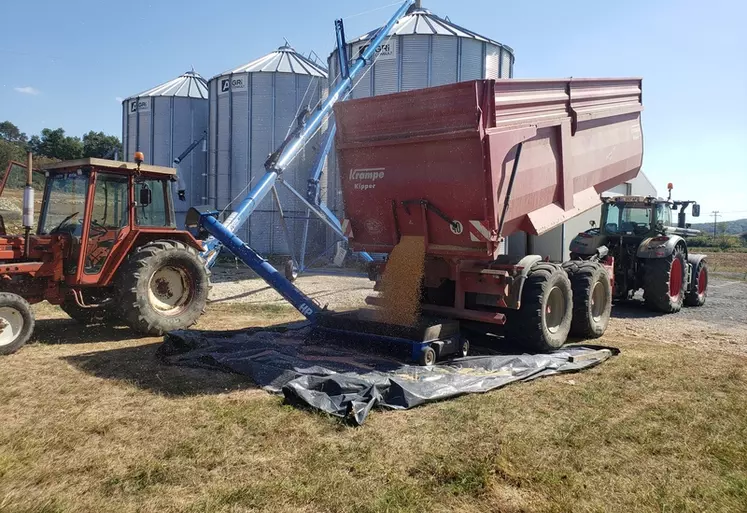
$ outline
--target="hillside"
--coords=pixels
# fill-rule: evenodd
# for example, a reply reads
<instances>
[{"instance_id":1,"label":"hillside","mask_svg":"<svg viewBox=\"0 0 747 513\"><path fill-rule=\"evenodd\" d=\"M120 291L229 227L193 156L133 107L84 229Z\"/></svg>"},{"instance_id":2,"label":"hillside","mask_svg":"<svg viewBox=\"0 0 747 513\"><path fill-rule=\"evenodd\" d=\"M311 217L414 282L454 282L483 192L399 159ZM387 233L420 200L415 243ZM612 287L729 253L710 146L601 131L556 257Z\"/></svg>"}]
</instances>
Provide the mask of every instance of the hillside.
<instances>
[{"instance_id":1,"label":"hillside","mask_svg":"<svg viewBox=\"0 0 747 513\"><path fill-rule=\"evenodd\" d=\"M726 230L725 234L730 235L739 235L743 233L747 233L747 219L738 219L740 220L726 221L719 221L719 225L723 224L726 225ZM704 222L706 223L702 223L692 224L692 228L697 229L709 234L713 234L713 223ZM717 226L717 233L721 234L721 231Z\"/></svg>"}]
</instances>

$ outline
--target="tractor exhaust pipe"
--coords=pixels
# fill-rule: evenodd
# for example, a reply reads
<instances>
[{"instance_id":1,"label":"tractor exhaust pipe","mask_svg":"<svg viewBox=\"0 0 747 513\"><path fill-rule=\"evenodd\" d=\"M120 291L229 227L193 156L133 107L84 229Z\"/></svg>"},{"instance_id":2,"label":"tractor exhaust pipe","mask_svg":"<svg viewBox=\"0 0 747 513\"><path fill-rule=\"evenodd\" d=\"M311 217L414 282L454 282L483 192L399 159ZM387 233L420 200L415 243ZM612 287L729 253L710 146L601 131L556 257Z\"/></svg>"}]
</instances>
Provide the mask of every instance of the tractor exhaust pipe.
<instances>
[{"instance_id":1,"label":"tractor exhaust pipe","mask_svg":"<svg viewBox=\"0 0 747 513\"><path fill-rule=\"evenodd\" d=\"M23 213L22 220L25 231L25 255L27 258L29 254L30 244L29 238L31 230L34 223L34 191L32 186L33 176L33 159L32 152L28 152L27 157L26 184L23 197Z\"/></svg>"}]
</instances>

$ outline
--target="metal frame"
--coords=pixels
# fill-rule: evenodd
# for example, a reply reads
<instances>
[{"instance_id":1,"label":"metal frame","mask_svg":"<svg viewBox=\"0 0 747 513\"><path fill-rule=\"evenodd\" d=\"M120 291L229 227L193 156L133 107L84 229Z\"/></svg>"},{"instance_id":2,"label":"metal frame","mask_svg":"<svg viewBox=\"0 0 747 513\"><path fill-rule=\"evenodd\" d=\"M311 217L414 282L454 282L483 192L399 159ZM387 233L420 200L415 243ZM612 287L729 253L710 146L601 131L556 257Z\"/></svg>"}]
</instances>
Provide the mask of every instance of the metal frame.
<instances>
[{"instance_id":1,"label":"metal frame","mask_svg":"<svg viewBox=\"0 0 747 513\"><path fill-rule=\"evenodd\" d=\"M275 184L280 183L305 205L308 210L316 215L339 235L344 236L339 220L322 204L314 205L303 195L297 191L282 178L283 172L321 127L332 111L334 104L347 98L352 90L355 78L375 55L376 49L401 17L405 15L414 0L405 0L385 26L381 28L368 47L349 70L348 75L332 90L327 98L308 119L299 119L299 124L265 163L266 173L225 221L221 223L217 218L217 211L207 207L192 208L188 214L187 225L208 231L210 236L204 244L203 256L208 267L213 265L222 246L226 247L254 271L301 313L309 319L315 318L323 310L295 286L247 244L234 234L241 227L256 209L260 202L272 191L276 195ZM320 174L323 164L318 164L314 170L313 178ZM338 22L336 26L339 40L343 22ZM331 138L327 142L331 147Z\"/></svg>"},{"instance_id":2,"label":"metal frame","mask_svg":"<svg viewBox=\"0 0 747 513\"><path fill-rule=\"evenodd\" d=\"M311 211L344 239L339 220L323 205L314 206L302 195L282 179L282 174L320 128L322 124L331 114L333 106L339 101L344 101L351 93L356 76L360 74L373 57L377 48L395 25L407 12L415 0L405 0L390 20L381 28L363 53L348 70L348 76L333 88L325 101L305 120L299 119L299 125L289 135L276 152L269 157L265 164L266 174L221 225L233 235L244 224L269 192L274 189L276 183L280 182ZM208 267L214 265L220 250L221 242L216 235L208 230L211 235L204 243L204 250L202 254ZM344 32L342 21L335 24L339 42Z\"/></svg>"}]
</instances>

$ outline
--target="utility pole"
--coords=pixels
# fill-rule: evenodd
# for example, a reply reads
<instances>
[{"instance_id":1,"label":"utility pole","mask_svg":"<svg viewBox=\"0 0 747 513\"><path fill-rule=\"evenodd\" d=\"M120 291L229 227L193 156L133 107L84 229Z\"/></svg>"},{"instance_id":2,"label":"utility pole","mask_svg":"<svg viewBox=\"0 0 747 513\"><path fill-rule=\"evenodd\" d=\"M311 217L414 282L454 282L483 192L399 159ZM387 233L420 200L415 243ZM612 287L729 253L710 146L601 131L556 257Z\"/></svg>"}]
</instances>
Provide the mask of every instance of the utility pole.
<instances>
[{"instance_id":1,"label":"utility pole","mask_svg":"<svg viewBox=\"0 0 747 513\"><path fill-rule=\"evenodd\" d=\"M717 235L717 220L721 215L720 211L713 211L712 214L714 218L713 230L713 234L714 240L716 239Z\"/></svg>"}]
</instances>

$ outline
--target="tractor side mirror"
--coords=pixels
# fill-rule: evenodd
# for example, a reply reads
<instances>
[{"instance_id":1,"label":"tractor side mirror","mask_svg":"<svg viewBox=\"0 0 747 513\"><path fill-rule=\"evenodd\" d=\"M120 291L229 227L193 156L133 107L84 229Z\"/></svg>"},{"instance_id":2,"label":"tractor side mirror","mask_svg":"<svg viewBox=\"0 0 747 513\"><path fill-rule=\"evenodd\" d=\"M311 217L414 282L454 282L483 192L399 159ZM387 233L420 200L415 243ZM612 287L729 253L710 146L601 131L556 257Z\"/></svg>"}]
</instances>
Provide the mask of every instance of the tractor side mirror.
<instances>
[{"instance_id":1,"label":"tractor side mirror","mask_svg":"<svg viewBox=\"0 0 747 513\"><path fill-rule=\"evenodd\" d=\"M695 217L699 217L700 215L700 205L696 203L694 203L692 209L692 216Z\"/></svg>"},{"instance_id":2,"label":"tractor side mirror","mask_svg":"<svg viewBox=\"0 0 747 513\"><path fill-rule=\"evenodd\" d=\"M143 184L143 185L139 192L139 205L143 207L149 206L152 202L152 191L147 185Z\"/></svg>"},{"instance_id":3,"label":"tractor side mirror","mask_svg":"<svg viewBox=\"0 0 747 513\"><path fill-rule=\"evenodd\" d=\"M591 227L591 228L595 228L596 224L596 221L594 220L590 220L589 223Z\"/></svg>"}]
</instances>

